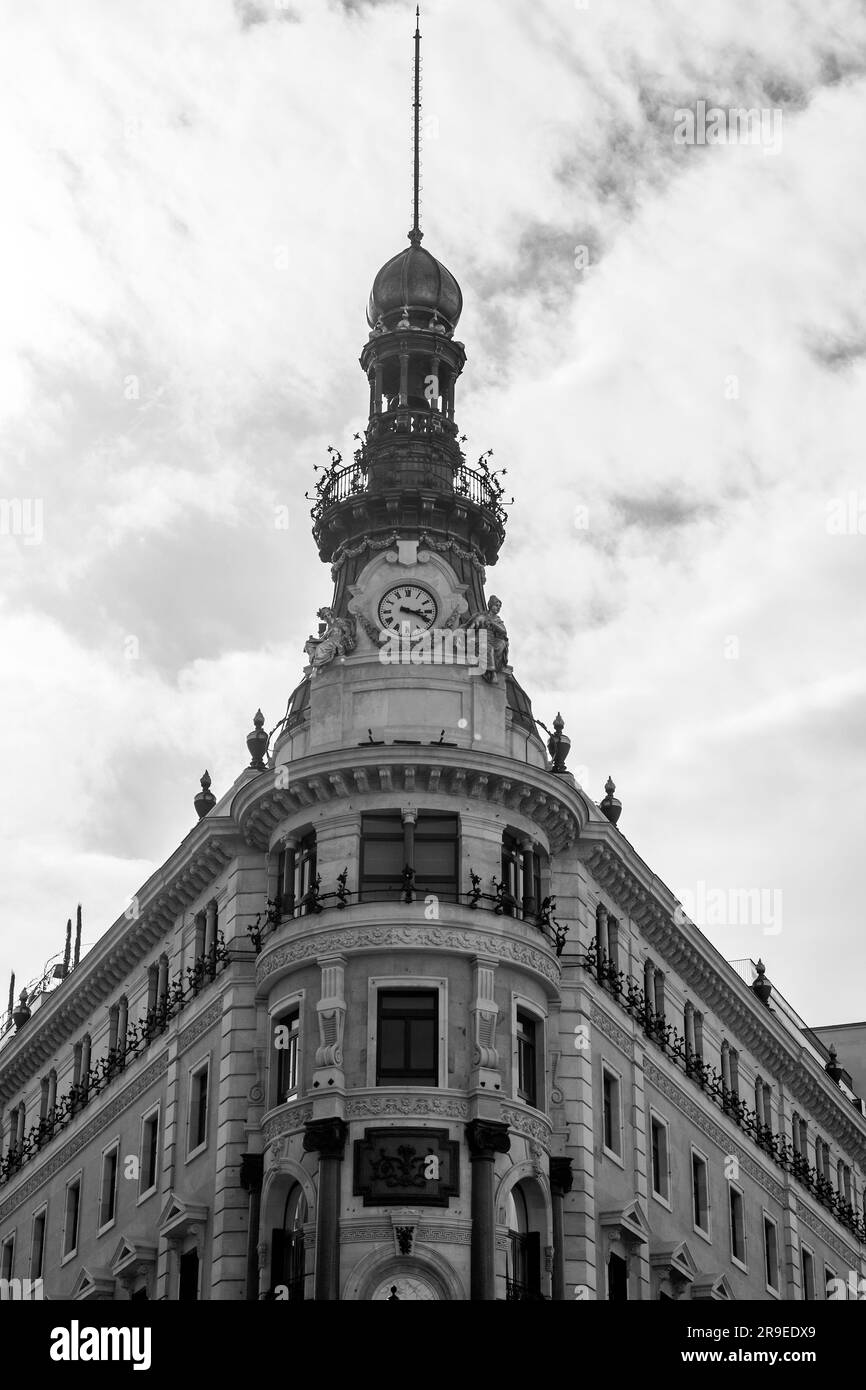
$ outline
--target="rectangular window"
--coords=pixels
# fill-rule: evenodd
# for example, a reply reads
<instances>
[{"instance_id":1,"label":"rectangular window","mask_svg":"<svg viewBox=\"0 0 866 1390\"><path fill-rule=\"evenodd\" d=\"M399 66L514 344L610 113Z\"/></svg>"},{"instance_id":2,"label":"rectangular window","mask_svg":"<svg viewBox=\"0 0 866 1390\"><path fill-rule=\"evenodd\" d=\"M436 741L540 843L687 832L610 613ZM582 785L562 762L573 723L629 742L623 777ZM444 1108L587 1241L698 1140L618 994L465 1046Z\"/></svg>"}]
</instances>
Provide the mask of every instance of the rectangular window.
<instances>
[{"instance_id":1,"label":"rectangular window","mask_svg":"<svg viewBox=\"0 0 866 1390\"><path fill-rule=\"evenodd\" d=\"M825 1263L824 1270L825 1299L833 1301L841 1301L846 1298L847 1294L843 1284L841 1292L835 1269Z\"/></svg>"},{"instance_id":2,"label":"rectangular window","mask_svg":"<svg viewBox=\"0 0 866 1390\"><path fill-rule=\"evenodd\" d=\"M622 1153L621 1114L621 1090L619 1077L603 1065L602 1074L603 1100L603 1138L604 1148L619 1159Z\"/></svg>"},{"instance_id":3,"label":"rectangular window","mask_svg":"<svg viewBox=\"0 0 866 1390\"><path fill-rule=\"evenodd\" d=\"M63 1252L64 1258L71 1256L76 1252L78 1244L81 1188L81 1180L80 1175L68 1182L66 1189Z\"/></svg>"},{"instance_id":4,"label":"rectangular window","mask_svg":"<svg viewBox=\"0 0 866 1390\"><path fill-rule=\"evenodd\" d=\"M731 1241L731 1256L734 1261L744 1267L746 1262L745 1226L744 1221L744 1201L742 1191L729 1184L730 1237Z\"/></svg>"},{"instance_id":5,"label":"rectangular window","mask_svg":"<svg viewBox=\"0 0 866 1390\"><path fill-rule=\"evenodd\" d=\"M670 1199L670 1186L668 1140L668 1126L663 1120L652 1114L651 1121L652 1190L655 1195L667 1204Z\"/></svg>"},{"instance_id":6,"label":"rectangular window","mask_svg":"<svg viewBox=\"0 0 866 1390\"><path fill-rule=\"evenodd\" d=\"M414 871L413 891L417 894L456 898L458 874L458 820L456 816L427 813L419 814L415 823L404 823L400 812L362 816L362 846L361 897L369 901L399 901L405 891L404 870L407 866Z\"/></svg>"},{"instance_id":7,"label":"rectangular window","mask_svg":"<svg viewBox=\"0 0 866 1390\"><path fill-rule=\"evenodd\" d=\"M534 1017L518 1008L516 1018L517 1047L518 1059L518 1096L533 1108L537 1103L537 1060L536 1049L537 1023Z\"/></svg>"},{"instance_id":8,"label":"rectangular window","mask_svg":"<svg viewBox=\"0 0 866 1390\"><path fill-rule=\"evenodd\" d=\"M693 1221L695 1229L708 1236L710 1232L708 1170L707 1160L701 1154L692 1150L692 1193Z\"/></svg>"},{"instance_id":9,"label":"rectangular window","mask_svg":"<svg viewBox=\"0 0 866 1390\"><path fill-rule=\"evenodd\" d=\"M779 1293L779 1273L777 1227L775 1221L765 1215L763 1220L765 1267L765 1277L768 1290Z\"/></svg>"},{"instance_id":10,"label":"rectangular window","mask_svg":"<svg viewBox=\"0 0 866 1390\"><path fill-rule=\"evenodd\" d=\"M140 1198L155 1190L157 1181L158 1165L159 1106L143 1117L141 1133L139 1192Z\"/></svg>"},{"instance_id":11,"label":"rectangular window","mask_svg":"<svg viewBox=\"0 0 866 1390\"><path fill-rule=\"evenodd\" d=\"M811 1251L801 1245L801 1268L802 1298L806 1301L815 1301L815 1270L814 1257Z\"/></svg>"},{"instance_id":12,"label":"rectangular window","mask_svg":"<svg viewBox=\"0 0 866 1390\"><path fill-rule=\"evenodd\" d=\"M190 1073L188 1112L188 1141L187 1152L189 1156L203 1148L207 1141L209 1062L204 1062Z\"/></svg>"},{"instance_id":13,"label":"rectangular window","mask_svg":"<svg viewBox=\"0 0 866 1390\"><path fill-rule=\"evenodd\" d=\"M117 1143L103 1154L100 1197L99 1229L101 1230L114 1222L116 1214L116 1205L119 1149Z\"/></svg>"},{"instance_id":14,"label":"rectangular window","mask_svg":"<svg viewBox=\"0 0 866 1390\"><path fill-rule=\"evenodd\" d=\"M438 1084L437 1038L438 1034L438 992L425 990L379 990L378 995L377 1038L377 1085L393 1085L399 1083L434 1086Z\"/></svg>"},{"instance_id":15,"label":"rectangular window","mask_svg":"<svg viewBox=\"0 0 866 1390\"><path fill-rule=\"evenodd\" d=\"M44 1208L34 1214L33 1220L31 1246L30 1277L31 1281L43 1277L47 1214L47 1208Z\"/></svg>"},{"instance_id":16,"label":"rectangular window","mask_svg":"<svg viewBox=\"0 0 866 1390\"><path fill-rule=\"evenodd\" d=\"M0 1278L7 1280L13 1278L15 1237L14 1234L4 1240L0 1249Z\"/></svg>"},{"instance_id":17,"label":"rectangular window","mask_svg":"<svg viewBox=\"0 0 866 1390\"><path fill-rule=\"evenodd\" d=\"M282 1104L297 1095L298 1081L300 1016L299 1006L295 1006L276 1020L274 1024L274 1046L276 1054L276 1104Z\"/></svg>"}]
</instances>

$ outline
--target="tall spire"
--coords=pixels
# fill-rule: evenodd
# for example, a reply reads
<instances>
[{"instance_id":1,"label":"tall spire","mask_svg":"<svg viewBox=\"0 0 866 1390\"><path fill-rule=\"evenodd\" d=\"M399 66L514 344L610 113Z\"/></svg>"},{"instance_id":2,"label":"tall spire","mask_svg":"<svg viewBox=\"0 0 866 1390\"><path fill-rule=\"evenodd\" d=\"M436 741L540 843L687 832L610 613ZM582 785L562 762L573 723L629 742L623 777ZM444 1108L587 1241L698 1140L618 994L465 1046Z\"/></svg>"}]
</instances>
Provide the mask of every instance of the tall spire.
<instances>
[{"instance_id":1,"label":"tall spire","mask_svg":"<svg viewBox=\"0 0 866 1390\"><path fill-rule=\"evenodd\" d=\"M421 100L421 68L420 47L421 43L420 22L420 7L418 5L416 12L414 83L414 169L413 192L413 227L408 237L413 245L419 245L423 235L420 229L420 122Z\"/></svg>"}]
</instances>

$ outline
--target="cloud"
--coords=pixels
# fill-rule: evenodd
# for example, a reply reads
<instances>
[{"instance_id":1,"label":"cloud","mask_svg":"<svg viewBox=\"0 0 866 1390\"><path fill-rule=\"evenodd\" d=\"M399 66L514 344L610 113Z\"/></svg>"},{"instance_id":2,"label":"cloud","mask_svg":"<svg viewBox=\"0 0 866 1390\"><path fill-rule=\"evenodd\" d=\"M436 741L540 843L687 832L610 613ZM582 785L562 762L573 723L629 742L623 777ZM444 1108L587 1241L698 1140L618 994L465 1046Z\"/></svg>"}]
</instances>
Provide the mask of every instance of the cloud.
<instances>
[{"instance_id":1,"label":"cloud","mask_svg":"<svg viewBox=\"0 0 866 1390\"><path fill-rule=\"evenodd\" d=\"M784 887L785 932L773 941L719 940L727 955L759 954L806 1016L859 1016L856 976L815 969L814 941L855 942L859 827L866 807L862 696L864 537L827 531L828 505L862 488L865 175L860 139L866 102L866 16L852 0L700 8L681 0L628 8L443 0L424 7L424 241L461 279L468 364L456 402L470 460L491 445L516 499L494 586L503 599L515 669L545 721L560 707L593 796L612 770L625 807L621 828L674 888L697 882ZM8 203L0 229L0 260L6 271L0 333L0 497L42 500L44 543L0 534L3 756L9 807L1 829L10 873L0 887L2 920L27 925L35 975L79 897L94 936L190 827L197 780L207 764L221 793L243 765L251 712L260 704L275 723L301 670L303 642L331 588L310 536L306 492L330 442L345 451L364 422L367 388L357 363L374 272L403 244L410 213L411 7L373 3L108 6L85 0L69 16L37 0L8 17L7 40L17 64L0 95ZM781 108L782 148L674 145L674 112L697 103ZM275 528L276 508L288 507L289 531Z\"/></svg>"}]
</instances>

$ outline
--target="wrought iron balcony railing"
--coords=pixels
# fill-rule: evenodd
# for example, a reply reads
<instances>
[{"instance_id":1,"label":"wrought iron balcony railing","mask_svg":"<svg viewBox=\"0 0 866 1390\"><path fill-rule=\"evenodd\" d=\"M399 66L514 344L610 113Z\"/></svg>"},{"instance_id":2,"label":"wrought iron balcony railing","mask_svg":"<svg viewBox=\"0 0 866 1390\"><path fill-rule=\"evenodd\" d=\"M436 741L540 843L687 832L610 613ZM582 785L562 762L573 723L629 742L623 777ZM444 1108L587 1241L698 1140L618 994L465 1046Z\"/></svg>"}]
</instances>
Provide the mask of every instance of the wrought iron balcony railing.
<instances>
[{"instance_id":1,"label":"wrought iron balcony railing","mask_svg":"<svg viewBox=\"0 0 866 1390\"><path fill-rule=\"evenodd\" d=\"M246 929L256 955L260 953L266 940L286 922L301 917L319 914L329 909L343 910L353 903L400 902L409 905L417 901L426 909L432 898L439 902L468 906L471 910L488 909L498 916L510 916L534 926L555 949L557 956L562 954L569 929L555 919L556 901L554 897L545 897L537 908L528 902L520 904L506 892L504 885L493 877L493 893L483 893L480 876L470 870L472 888L461 892L455 884L450 889L418 879L413 869L407 865L397 879L363 883L360 893L347 887L348 867L336 878L336 889L322 893L320 874L308 892L296 902L268 899L264 908Z\"/></svg>"},{"instance_id":2,"label":"wrought iron balcony railing","mask_svg":"<svg viewBox=\"0 0 866 1390\"><path fill-rule=\"evenodd\" d=\"M843 1193L838 1191L826 1176L810 1165L808 1159L786 1136L776 1133L727 1085L717 1070L688 1048L686 1040L662 1013L658 1013L638 981L618 969L617 963L604 951L599 954L597 941L593 940L587 949L577 956L578 965L595 975L599 982L631 1016L639 1021L646 1035L699 1086L708 1097L784 1171L790 1173L862 1243L866 1244L866 1218L858 1213Z\"/></svg>"},{"instance_id":3,"label":"wrought iron balcony railing","mask_svg":"<svg viewBox=\"0 0 866 1390\"><path fill-rule=\"evenodd\" d=\"M167 1029L171 1020L216 977L229 961L230 955L221 932L214 947L184 971L180 971L169 981L166 993L141 1021L129 1024L123 1039L80 1078L25 1135L21 1143L11 1143L7 1153L0 1161L0 1186L18 1173L23 1165L42 1152L55 1136L67 1128L74 1118L147 1050L153 1040Z\"/></svg>"}]
</instances>

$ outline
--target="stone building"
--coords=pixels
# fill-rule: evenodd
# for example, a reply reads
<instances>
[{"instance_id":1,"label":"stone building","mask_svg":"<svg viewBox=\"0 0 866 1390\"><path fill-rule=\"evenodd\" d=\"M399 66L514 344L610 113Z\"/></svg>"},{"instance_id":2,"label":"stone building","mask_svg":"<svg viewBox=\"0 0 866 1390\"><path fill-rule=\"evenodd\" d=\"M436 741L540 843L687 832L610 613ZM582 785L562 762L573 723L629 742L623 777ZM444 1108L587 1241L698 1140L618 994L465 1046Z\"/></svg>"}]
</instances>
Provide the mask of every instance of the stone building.
<instances>
[{"instance_id":1,"label":"stone building","mask_svg":"<svg viewBox=\"0 0 866 1390\"><path fill-rule=\"evenodd\" d=\"M486 581L504 540L508 501L487 457L468 465L455 416L466 351L456 335L463 300L456 278L422 246L417 217L408 243L374 278L361 364L369 389L369 425L351 464L335 454L314 495L313 536L335 585L285 717L269 737L259 713L247 742L252 761L219 799L203 777L196 825L91 951L12 1005L0 1048L0 1280L30 1280L49 1299L523 1300L540 1299L815 1299L865 1272L866 1120L843 1067L772 990L762 965L728 966L624 836L613 782L598 805L568 771L569 740L558 717L544 739L511 662L507 626Z\"/></svg>"}]
</instances>

